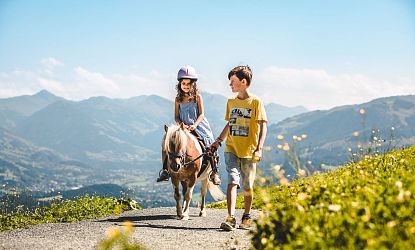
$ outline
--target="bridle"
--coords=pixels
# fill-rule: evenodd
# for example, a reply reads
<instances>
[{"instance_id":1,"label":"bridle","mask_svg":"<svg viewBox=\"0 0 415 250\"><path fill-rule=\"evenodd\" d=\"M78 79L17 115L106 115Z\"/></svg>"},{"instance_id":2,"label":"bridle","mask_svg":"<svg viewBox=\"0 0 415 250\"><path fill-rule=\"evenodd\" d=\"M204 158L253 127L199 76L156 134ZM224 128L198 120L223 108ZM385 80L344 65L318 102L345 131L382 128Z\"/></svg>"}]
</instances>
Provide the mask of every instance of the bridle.
<instances>
[{"instance_id":1,"label":"bridle","mask_svg":"<svg viewBox=\"0 0 415 250\"><path fill-rule=\"evenodd\" d=\"M196 161L208 153L204 152L194 159L186 162L186 157L190 156L188 155L185 150L184 152L167 152L168 159L174 164L169 166L175 171L178 171L180 168L180 164L178 167L176 161L173 161L177 158L180 158L180 162L183 167L187 167L188 165L192 164Z\"/></svg>"},{"instance_id":2,"label":"bridle","mask_svg":"<svg viewBox=\"0 0 415 250\"><path fill-rule=\"evenodd\" d=\"M186 162L186 158L191 156L187 154L186 149L183 151L175 152L171 152L167 151L167 157L170 162L170 167L173 171L177 171L179 170L181 166L186 167L191 164L192 164L199 159L208 153L208 150L207 150L192 160ZM180 164L178 164L176 160L178 158L180 158Z\"/></svg>"}]
</instances>

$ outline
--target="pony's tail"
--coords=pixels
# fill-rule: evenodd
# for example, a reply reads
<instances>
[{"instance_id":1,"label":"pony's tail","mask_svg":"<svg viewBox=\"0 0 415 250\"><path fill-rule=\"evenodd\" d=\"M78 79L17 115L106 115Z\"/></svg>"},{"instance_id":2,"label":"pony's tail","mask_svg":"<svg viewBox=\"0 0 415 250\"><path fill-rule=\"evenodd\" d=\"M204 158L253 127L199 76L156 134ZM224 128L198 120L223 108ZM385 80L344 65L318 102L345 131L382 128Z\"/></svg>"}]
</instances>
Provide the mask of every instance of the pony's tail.
<instances>
[{"instance_id":1,"label":"pony's tail","mask_svg":"<svg viewBox=\"0 0 415 250\"><path fill-rule=\"evenodd\" d=\"M211 195L215 201L221 201L226 199L226 196L222 191L219 185L215 185L210 181L208 181L208 189Z\"/></svg>"}]
</instances>

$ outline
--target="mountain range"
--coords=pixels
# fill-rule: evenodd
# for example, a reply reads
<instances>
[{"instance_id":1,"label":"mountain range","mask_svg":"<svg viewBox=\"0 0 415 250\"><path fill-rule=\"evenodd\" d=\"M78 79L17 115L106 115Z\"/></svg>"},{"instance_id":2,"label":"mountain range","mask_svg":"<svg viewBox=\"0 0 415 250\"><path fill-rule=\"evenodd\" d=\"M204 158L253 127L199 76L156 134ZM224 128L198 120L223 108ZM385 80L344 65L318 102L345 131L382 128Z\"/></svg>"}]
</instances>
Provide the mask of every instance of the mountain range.
<instances>
[{"instance_id":1,"label":"mountain range","mask_svg":"<svg viewBox=\"0 0 415 250\"><path fill-rule=\"evenodd\" d=\"M297 155L305 162L309 161L318 169L322 164L326 166L335 166L347 163L357 155L370 152L374 154L381 153L394 148L404 147L415 144L415 95L395 96L376 99L367 103L342 106L327 110L313 111L290 117L276 124L269 126L267 135L266 144L272 146L273 150L267 153L269 160L275 164L284 164L288 160L283 156L287 154L282 147L285 144L294 147Z\"/></svg>"},{"instance_id":2,"label":"mountain range","mask_svg":"<svg viewBox=\"0 0 415 250\"><path fill-rule=\"evenodd\" d=\"M112 183L119 185L137 185L142 189L148 186L154 189L154 185L142 184L149 181L153 183L160 166L160 144L163 133L162 126L173 122L173 101L155 95L139 96L126 99L113 99L105 97L94 97L78 102L67 100L44 90L34 95L13 97L0 100L0 182L6 182L10 185L28 188L32 190L68 190L95 184ZM281 149L284 144L289 144L303 162L309 162L315 166L336 166L348 162L353 154L364 148L373 147L375 137L382 151L387 147L401 147L415 144L415 96L408 95L381 98L362 104L341 106L328 110L308 111L302 107L291 108L272 103L265 106L269 121L266 143L267 150L259 167L266 169L275 164L280 164L289 169L285 151ZM216 136L224 126L224 116L227 97L204 92L203 96L206 115Z\"/></svg>"},{"instance_id":3,"label":"mountain range","mask_svg":"<svg viewBox=\"0 0 415 250\"><path fill-rule=\"evenodd\" d=\"M69 188L88 184L92 184L102 177L94 173L97 170L78 161L72 160L57 152L46 148L36 146L24 139L16 136L1 128L0 129L0 172L1 182L10 186L21 187L29 187L34 190L47 190L63 188Z\"/></svg>"},{"instance_id":4,"label":"mountain range","mask_svg":"<svg viewBox=\"0 0 415 250\"><path fill-rule=\"evenodd\" d=\"M68 100L54 95L46 90L42 90L37 94L0 99L0 129L1 134L0 143L0 180L16 186L22 186L37 190L42 189L69 189L89 184L100 183L115 178L118 184L122 183L119 179L128 175L128 171L140 169L141 172L157 172L160 164L160 142L164 132L162 128L164 124L173 123L173 101L155 95L139 96L126 99L112 99L105 97L94 97L77 102ZM227 97L218 95L203 93L205 112L215 134L219 133L224 124L224 116ZM291 115L307 111L301 107L291 108L275 104L268 104L265 108L270 110L270 120L277 122Z\"/></svg>"}]
</instances>

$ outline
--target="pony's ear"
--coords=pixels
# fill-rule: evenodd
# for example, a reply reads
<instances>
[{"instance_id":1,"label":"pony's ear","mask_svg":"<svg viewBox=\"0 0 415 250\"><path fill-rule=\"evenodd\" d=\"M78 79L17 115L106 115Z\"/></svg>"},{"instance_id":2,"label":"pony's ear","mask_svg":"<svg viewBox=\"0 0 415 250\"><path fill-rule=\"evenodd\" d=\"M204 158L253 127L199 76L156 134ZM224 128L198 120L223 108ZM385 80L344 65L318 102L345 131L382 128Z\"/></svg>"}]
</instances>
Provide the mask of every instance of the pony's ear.
<instances>
[{"instance_id":1,"label":"pony's ear","mask_svg":"<svg viewBox=\"0 0 415 250\"><path fill-rule=\"evenodd\" d=\"M164 127L165 132L167 132L168 128L167 124L166 126L165 124Z\"/></svg>"}]
</instances>

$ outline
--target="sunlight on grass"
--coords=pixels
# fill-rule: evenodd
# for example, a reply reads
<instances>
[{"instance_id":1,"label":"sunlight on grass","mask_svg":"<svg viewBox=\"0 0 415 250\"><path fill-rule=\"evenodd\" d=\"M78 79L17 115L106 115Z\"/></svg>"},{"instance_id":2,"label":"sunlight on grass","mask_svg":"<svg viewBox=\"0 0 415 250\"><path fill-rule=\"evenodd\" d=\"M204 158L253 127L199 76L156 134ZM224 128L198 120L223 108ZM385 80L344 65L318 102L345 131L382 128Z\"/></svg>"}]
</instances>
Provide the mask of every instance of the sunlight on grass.
<instances>
[{"instance_id":1,"label":"sunlight on grass","mask_svg":"<svg viewBox=\"0 0 415 250\"><path fill-rule=\"evenodd\" d=\"M32 208L28 208L23 205L16 206L12 210L8 209L12 207L14 201L18 198L19 194L15 192L12 197L6 197L6 199L3 203L2 213L0 215L0 231L8 230L25 227L31 225L43 223L66 222L70 222L101 217L114 214L119 214L125 211L140 208L136 202L129 198L117 198L92 196L86 195L87 196L78 197L74 200L53 201L49 206L39 206Z\"/></svg>"},{"instance_id":2,"label":"sunlight on grass","mask_svg":"<svg viewBox=\"0 0 415 250\"><path fill-rule=\"evenodd\" d=\"M255 249L309 248L313 249L330 248L370 248L374 249L385 248L409 249L415 245L415 220L412 213L415 209L415 200L413 196L415 189L415 147L404 150L397 150L385 155L369 158L340 168L330 172L296 180L286 186L260 187L255 190L255 197L254 208L262 210L267 216L263 215L256 221L258 230L252 233L252 243ZM242 199L238 198L238 206L243 207Z\"/></svg>"},{"instance_id":3,"label":"sunlight on grass","mask_svg":"<svg viewBox=\"0 0 415 250\"><path fill-rule=\"evenodd\" d=\"M350 164L334 168L323 163L314 167L312 160L299 156L309 149L299 146L308 139L307 133L291 136L277 135L276 151L285 154L284 164L272 163L268 173L259 168L254 193L253 208L261 211L256 223L257 231L251 231L253 249L335 249L339 248L354 249L412 249L415 244L415 220L413 214L415 210L415 147L403 150L395 150L394 126L390 128L389 139L382 138L379 129L369 129L365 127L367 111L359 108L359 112L362 130L352 132L351 137L354 144L346 147ZM244 208L243 198L240 194L237 198L236 208ZM226 203L214 203L209 207L226 208ZM287 175L287 166L295 170L295 176Z\"/></svg>"}]
</instances>

